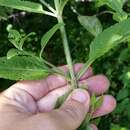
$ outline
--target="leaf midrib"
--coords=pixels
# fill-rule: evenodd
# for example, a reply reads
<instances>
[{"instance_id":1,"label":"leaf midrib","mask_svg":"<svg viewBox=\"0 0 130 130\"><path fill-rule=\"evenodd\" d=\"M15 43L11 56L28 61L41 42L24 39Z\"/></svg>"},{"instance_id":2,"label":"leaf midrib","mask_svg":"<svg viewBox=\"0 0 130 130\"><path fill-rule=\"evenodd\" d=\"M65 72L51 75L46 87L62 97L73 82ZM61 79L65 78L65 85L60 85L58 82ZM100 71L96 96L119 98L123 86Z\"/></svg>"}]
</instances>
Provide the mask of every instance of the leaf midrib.
<instances>
[{"instance_id":1,"label":"leaf midrib","mask_svg":"<svg viewBox=\"0 0 130 130\"><path fill-rule=\"evenodd\" d=\"M14 70L19 71L26 71L24 70L28 71L32 71L33 73L33 71L35 72L38 71L36 72L41 71L45 72L45 70L41 69L34 69L36 70L30 69L22 69L18 68L20 69L14 68L9 68L11 69L4 67L0 67L0 70L6 69L7 70L16 71Z\"/></svg>"}]
</instances>

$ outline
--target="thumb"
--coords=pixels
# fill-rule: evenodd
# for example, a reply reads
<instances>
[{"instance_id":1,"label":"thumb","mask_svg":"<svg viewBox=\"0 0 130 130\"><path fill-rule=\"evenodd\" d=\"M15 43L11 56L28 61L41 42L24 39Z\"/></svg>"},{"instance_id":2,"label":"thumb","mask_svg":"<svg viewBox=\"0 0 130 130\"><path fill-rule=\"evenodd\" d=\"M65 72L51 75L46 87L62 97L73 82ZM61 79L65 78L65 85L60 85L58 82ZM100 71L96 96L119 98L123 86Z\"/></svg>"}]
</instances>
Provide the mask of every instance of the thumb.
<instances>
[{"instance_id":1,"label":"thumb","mask_svg":"<svg viewBox=\"0 0 130 130\"><path fill-rule=\"evenodd\" d=\"M90 97L87 91L86 91L82 89L78 89L74 91L73 91L71 95L69 97L67 101L63 104L61 108L51 113L55 114L54 115L55 120L56 130L74 130L78 128L81 124L85 117L89 109Z\"/></svg>"},{"instance_id":2,"label":"thumb","mask_svg":"<svg viewBox=\"0 0 130 130\"><path fill-rule=\"evenodd\" d=\"M54 110L52 112L36 114L31 119L30 117L28 121L24 122L25 128L29 130L64 130L76 130L80 125L84 119L89 109L90 97L87 91L80 89L76 89L78 90L74 90L67 100L61 107L60 109Z\"/></svg>"}]
</instances>

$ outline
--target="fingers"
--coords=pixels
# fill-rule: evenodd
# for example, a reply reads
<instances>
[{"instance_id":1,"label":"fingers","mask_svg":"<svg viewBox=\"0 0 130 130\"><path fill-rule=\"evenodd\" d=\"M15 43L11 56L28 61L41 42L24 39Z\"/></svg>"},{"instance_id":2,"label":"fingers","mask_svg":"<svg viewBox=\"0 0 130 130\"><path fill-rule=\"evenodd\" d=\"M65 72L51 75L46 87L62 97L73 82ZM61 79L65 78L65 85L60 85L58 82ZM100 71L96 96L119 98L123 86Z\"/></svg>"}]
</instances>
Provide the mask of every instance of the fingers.
<instances>
[{"instance_id":1,"label":"fingers","mask_svg":"<svg viewBox=\"0 0 130 130\"><path fill-rule=\"evenodd\" d=\"M70 86L64 86L66 87L59 88L49 93L44 97L37 101L37 105L40 112L47 112L52 111L55 107L55 105L59 97L60 97L69 91Z\"/></svg>"},{"instance_id":2,"label":"fingers","mask_svg":"<svg viewBox=\"0 0 130 130\"><path fill-rule=\"evenodd\" d=\"M68 99L62 106L58 111L59 112L59 116L61 116L61 119L64 119L61 121L65 122L63 121L67 122L64 124L68 126L68 128L66 126L66 129L72 130L78 128L84 119L89 109L90 102L90 98L88 92L84 90L80 89L76 89L78 90L73 91L71 95L70 95Z\"/></svg>"},{"instance_id":3,"label":"fingers","mask_svg":"<svg viewBox=\"0 0 130 130\"><path fill-rule=\"evenodd\" d=\"M114 97L110 95L105 95L104 98L103 103L100 108L96 110L93 114L93 118L94 118L98 117L103 116L112 112L116 107L116 101Z\"/></svg>"},{"instance_id":4,"label":"fingers","mask_svg":"<svg viewBox=\"0 0 130 130\"><path fill-rule=\"evenodd\" d=\"M53 93L54 94L49 95L38 102L38 106L40 111L42 112L46 112L51 111L53 110L58 97L62 95L63 95L64 91L66 91L64 92L68 91L65 86L64 88L61 89L63 90L58 90ZM104 98L102 106L94 112L93 117L93 118L103 116L110 113L114 110L116 106L116 102L115 98L109 95L104 95ZM51 98L51 102L50 100ZM58 94L55 94L56 93Z\"/></svg>"},{"instance_id":5,"label":"fingers","mask_svg":"<svg viewBox=\"0 0 130 130\"><path fill-rule=\"evenodd\" d=\"M95 93L96 95L100 95L107 91L110 85L110 83L106 76L102 75L95 75L97 76L93 76L87 79L81 81L80 84L80 85L84 85L87 86L89 92L91 93Z\"/></svg>"},{"instance_id":6,"label":"fingers","mask_svg":"<svg viewBox=\"0 0 130 130\"><path fill-rule=\"evenodd\" d=\"M49 130L76 130L80 125L83 121L86 115L88 110L89 110L90 100L90 99L89 95L87 91L80 89L78 89L73 92L72 93L69 97L61 107L62 108L46 113L40 113L33 116L29 118L28 119L28 120L22 122L26 127L26 129L37 130L35 129L42 130L44 129L42 128Z\"/></svg>"},{"instance_id":7,"label":"fingers","mask_svg":"<svg viewBox=\"0 0 130 130\"><path fill-rule=\"evenodd\" d=\"M59 97L63 95L69 90L70 86L68 85L66 86L65 86L61 88L56 89L49 93L44 97L37 101L38 106L40 111L43 112L50 111L54 109L56 102ZM107 78L105 76L101 75L96 75L98 76L94 76L82 81L80 81L80 84L84 84L84 85L88 86L88 89L90 93L95 93L97 95L104 93L108 88L109 86L109 82Z\"/></svg>"},{"instance_id":8,"label":"fingers","mask_svg":"<svg viewBox=\"0 0 130 130\"><path fill-rule=\"evenodd\" d=\"M48 76L48 78L42 80L32 81L21 81L13 85L12 87L14 87L22 89L28 93L36 100L38 100L44 96L49 92L55 89L60 88L67 84L66 80L62 77L58 75L50 75L52 76ZM82 78L83 79L88 77L92 75L92 68L89 68L87 72L86 72ZM75 71L78 72L83 65L84 64L75 64L74 67ZM68 71L67 66L63 66L61 67L60 67L64 72Z\"/></svg>"}]
</instances>

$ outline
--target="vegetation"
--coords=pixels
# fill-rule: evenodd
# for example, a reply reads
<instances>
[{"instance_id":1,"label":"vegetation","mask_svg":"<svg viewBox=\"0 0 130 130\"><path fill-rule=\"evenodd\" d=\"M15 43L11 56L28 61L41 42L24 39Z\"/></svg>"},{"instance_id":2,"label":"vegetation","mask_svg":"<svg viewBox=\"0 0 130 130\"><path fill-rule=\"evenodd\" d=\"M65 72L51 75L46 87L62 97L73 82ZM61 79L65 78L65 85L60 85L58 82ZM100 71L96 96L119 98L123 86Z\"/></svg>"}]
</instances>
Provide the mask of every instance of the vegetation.
<instances>
[{"instance_id":1,"label":"vegetation","mask_svg":"<svg viewBox=\"0 0 130 130\"><path fill-rule=\"evenodd\" d=\"M13 80L35 80L43 78L53 73L59 74L65 77L71 84L73 89L78 88L77 81L84 73L91 64L93 66L95 73L102 73L107 75L111 82L109 93L115 96L118 102L117 108L112 114L99 119L93 120L99 125L99 129L112 130L129 130L130 128L129 122L130 122L130 73L130 60L129 62L130 54L130 17L129 19L130 11L130 1L124 0L80 0L56 0L52 1L36 0L27 1L15 0L0 0L0 28L1 26L0 35L0 65L1 91L14 82ZM78 62L85 63L84 66L78 74L74 74L73 68L73 64ZM57 65L68 64L69 70L68 76L56 67ZM95 110L102 102L102 96L97 102L93 94L92 99L92 106ZM79 130L89 129L86 123L89 123L91 116L89 120L87 115L87 122L83 123ZM62 98L63 101L67 94ZM63 49L65 53L64 57Z\"/></svg>"}]
</instances>

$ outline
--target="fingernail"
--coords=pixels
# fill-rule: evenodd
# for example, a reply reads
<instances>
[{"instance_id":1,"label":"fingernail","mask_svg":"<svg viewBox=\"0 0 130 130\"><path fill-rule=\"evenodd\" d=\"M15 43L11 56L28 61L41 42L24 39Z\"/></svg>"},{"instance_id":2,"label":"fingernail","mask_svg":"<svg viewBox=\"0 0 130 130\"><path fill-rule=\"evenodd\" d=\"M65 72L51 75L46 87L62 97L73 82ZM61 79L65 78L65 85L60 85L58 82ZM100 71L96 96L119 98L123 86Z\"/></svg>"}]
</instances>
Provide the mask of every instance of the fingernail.
<instances>
[{"instance_id":1,"label":"fingernail","mask_svg":"<svg viewBox=\"0 0 130 130\"><path fill-rule=\"evenodd\" d=\"M87 97L85 92L83 91L85 90L78 90L74 91L71 98L74 100L75 100L81 103L85 103L87 101Z\"/></svg>"}]
</instances>

